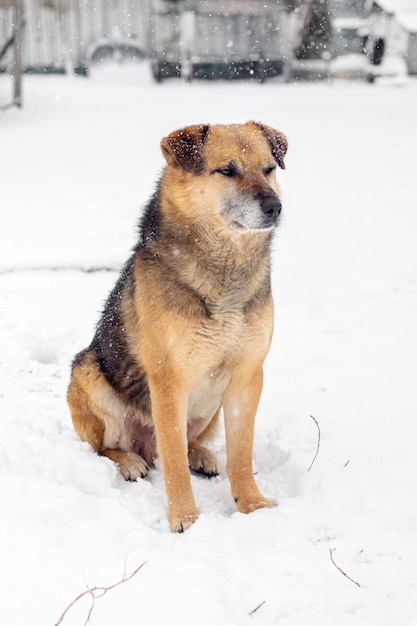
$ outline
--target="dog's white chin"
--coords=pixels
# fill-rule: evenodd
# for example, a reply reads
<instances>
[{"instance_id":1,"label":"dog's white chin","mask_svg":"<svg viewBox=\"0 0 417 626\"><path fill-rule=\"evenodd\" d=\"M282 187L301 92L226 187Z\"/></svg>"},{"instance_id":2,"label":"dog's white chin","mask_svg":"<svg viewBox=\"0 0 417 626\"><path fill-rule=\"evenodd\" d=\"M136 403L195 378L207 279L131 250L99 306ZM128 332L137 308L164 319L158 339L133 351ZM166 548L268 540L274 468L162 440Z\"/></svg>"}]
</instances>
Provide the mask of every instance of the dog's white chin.
<instances>
[{"instance_id":1,"label":"dog's white chin","mask_svg":"<svg viewBox=\"0 0 417 626\"><path fill-rule=\"evenodd\" d=\"M271 231L275 228L275 224L265 227L257 227L244 225L237 221L233 219L228 225L230 229L236 232L243 234L248 233L252 233L267 232Z\"/></svg>"}]
</instances>

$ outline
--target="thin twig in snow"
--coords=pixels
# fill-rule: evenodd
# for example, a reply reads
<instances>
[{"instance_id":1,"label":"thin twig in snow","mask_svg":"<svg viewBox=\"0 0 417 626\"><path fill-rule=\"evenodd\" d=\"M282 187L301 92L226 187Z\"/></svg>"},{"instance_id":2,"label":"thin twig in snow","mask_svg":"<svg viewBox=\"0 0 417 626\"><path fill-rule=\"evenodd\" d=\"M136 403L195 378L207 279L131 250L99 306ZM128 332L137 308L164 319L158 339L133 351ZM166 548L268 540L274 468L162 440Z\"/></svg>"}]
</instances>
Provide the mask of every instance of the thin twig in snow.
<instances>
[{"instance_id":1,"label":"thin twig in snow","mask_svg":"<svg viewBox=\"0 0 417 626\"><path fill-rule=\"evenodd\" d=\"M126 570L122 579L110 586L106 587L102 587L96 586L90 589L90 588L80 594L69 604L56 623L55 626L59 626L63 621L68 612L79 600L88 595L91 597L91 605L86 619L83 626L87 626L90 620L95 604L96 599L104 596L109 591L115 588L133 578L146 563L146 560L130 574L126 576Z\"/></svg>"},{"instance_id":2,"label":"thin twig in snow","mask_svg":"<svg viewBox=\"0 0 417 626\"><path fill-rule=\"evenodd\" d=\"M340 573L357 586L361 588L361 586L358 582L354 580L341 568L336 564L333 557L333 552L337 549L335 548L331 548L330 550L329 548L330 558L331 560L334 565L339 571Z\"/></svg>"},{"instance_id":3,"label":"thin twig in snow","mask_svg":"<svg viewBox=\"0 0 417 626\"><path fill-rule=\"evenodd\" d=\"M315 417L311 415L310 416L314 421L317 427L318 431L318 436L317 447L315 455L308 469L308 471L310 471L316 459L319 452L320 447L321 433L320 427Z\"/></svg>"},{"instance_id":4,"label":"thin twig in snow","mask_svg":"<svg viewBox=\"0 0 417 626\"><path fill-rule=\"evenodd\" d=\"M250 611L249 615L251 615L258 611L265 603L265 600L263 601L252 610Z\"/></svg>"}]
</instances>

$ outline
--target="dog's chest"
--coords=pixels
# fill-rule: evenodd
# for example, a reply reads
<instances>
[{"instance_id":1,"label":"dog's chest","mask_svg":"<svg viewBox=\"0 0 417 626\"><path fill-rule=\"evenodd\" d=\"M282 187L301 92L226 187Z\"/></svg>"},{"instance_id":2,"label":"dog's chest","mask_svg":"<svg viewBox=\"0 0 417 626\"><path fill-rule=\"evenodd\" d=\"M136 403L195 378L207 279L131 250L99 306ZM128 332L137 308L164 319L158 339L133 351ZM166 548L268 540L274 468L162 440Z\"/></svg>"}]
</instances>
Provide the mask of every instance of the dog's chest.
<instances>
[{"instance_id":1,"label":"dog's chest","mask_svg":"<svg viewBox=\"0 0 417 626\"><path fill-rule=\"evenodd\" d=\"M225 390L228 385L245 343L248 330L243 313L230 313L226 316L218 315L203 323L194 336L193 347L189 354L189 365L192 370L199 373L195 379L189 402L189 417L211 417L218 407Z\"/></svg>"},{"instance_id":2,"label":"dog's chest","mask_svg":"<svg viewBox=\"0 0 417 626\"><path fill-rule=\"evenodd\" d=\"M221 404L223 395L230 379L230 374L227 369L219 368L216 370L213 369L204 373L197 382L190 395L188 402L188 422L198 421L202 420L211 419Z\"/></svg>"},{"instance_id":3,"label":"dog's chest","mask_svg":"<svg viewBox=\"0 0 417 626\"><path fill-rule=\"evenodd\" d=\"M245 314L241 309L222 305L223 306L212 306L210 310L210 315L207 320L202 320L199 332L199 339L202 343L202 348L206 350L213 351L213 356L220 361L238 356L242 346L248 338L250 330Z\"/></svg>"}]
</instances>

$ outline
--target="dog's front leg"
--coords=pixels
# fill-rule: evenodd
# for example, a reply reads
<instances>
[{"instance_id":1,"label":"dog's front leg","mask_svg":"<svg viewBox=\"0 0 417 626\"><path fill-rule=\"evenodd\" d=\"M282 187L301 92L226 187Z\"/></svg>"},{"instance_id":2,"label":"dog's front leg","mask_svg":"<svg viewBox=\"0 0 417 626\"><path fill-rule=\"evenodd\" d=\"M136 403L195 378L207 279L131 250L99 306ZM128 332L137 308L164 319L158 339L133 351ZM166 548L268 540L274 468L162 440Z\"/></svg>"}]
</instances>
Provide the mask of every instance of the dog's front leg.
<instances>
[{"instance_id":1,"label":"dog's front leg","mask_svg":"<svg viewBox=\"0 0 417 626\"><path fill-rule=\"evenodd\" d=\"M191 526L197 519L199 515L191 488L190 472L188 466L187 433L187 396L182 396L172 390L166 377L162 382L149 380L152 408L152 414L156 432L159 456L161 460L168 504L168 512L170 525L172 532L182 532Z\"/></svg>"},{"instance_id":2,"label":"dog's front leg","mask_svg":"<svg viewBox=\"0 0 417 626\"><path fill-rule=\"evenodd\" d=\"M252 458L255 418L263 383L263 372L261 366L253 372L246 372L234 377L225 394L223 401L226 435L227 457L227 471L230 482L232 495L240 512L249 513L260 508L276 506L274 502L264 497L259 490L254 479L252 465Z\"/></svg>"}]
</instances>

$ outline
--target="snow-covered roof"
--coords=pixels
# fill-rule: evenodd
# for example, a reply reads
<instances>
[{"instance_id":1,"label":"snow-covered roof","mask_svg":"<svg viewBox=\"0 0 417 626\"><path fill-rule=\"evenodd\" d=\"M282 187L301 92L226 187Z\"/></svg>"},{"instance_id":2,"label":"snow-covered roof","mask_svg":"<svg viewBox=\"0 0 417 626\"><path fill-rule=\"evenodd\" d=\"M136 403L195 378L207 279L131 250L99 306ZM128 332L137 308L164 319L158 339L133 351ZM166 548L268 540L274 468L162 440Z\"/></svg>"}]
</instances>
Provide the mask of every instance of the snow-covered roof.
<instances>
[{"instance_id":1,"label":"snow-covered roof","mask_svg":"<svg viewBox=\"0 0 417 626\"><path fill-rule=\"evenodd\" d=\"M374 0L376 4L389 14L395 15L397 22L406 30L412 32L417 32L417 0Z\"/></svg>"},{"instance_id":2,"label":"snow-covered roof","mask_svg":"<svg viewBox=\"0 0 417 626\"><path fill-rule=\"evenodd\" d=\"M399 24L406 30L413 33L417 33L417 9L412 11L400 11L397 15L396 13L396 18Z\"/></svg>"},{"instance_id":3,"label":"snow-covered roof","mask_svg":"<svg viewBox=\"0 0 417 626\"><path fill-rule=\"evenodd\" d=\"M390 13L396 13L404 11L417 11L417 0L374 0L376 4L377 4L386 11Z\"/></svg>"}]
</instances>

